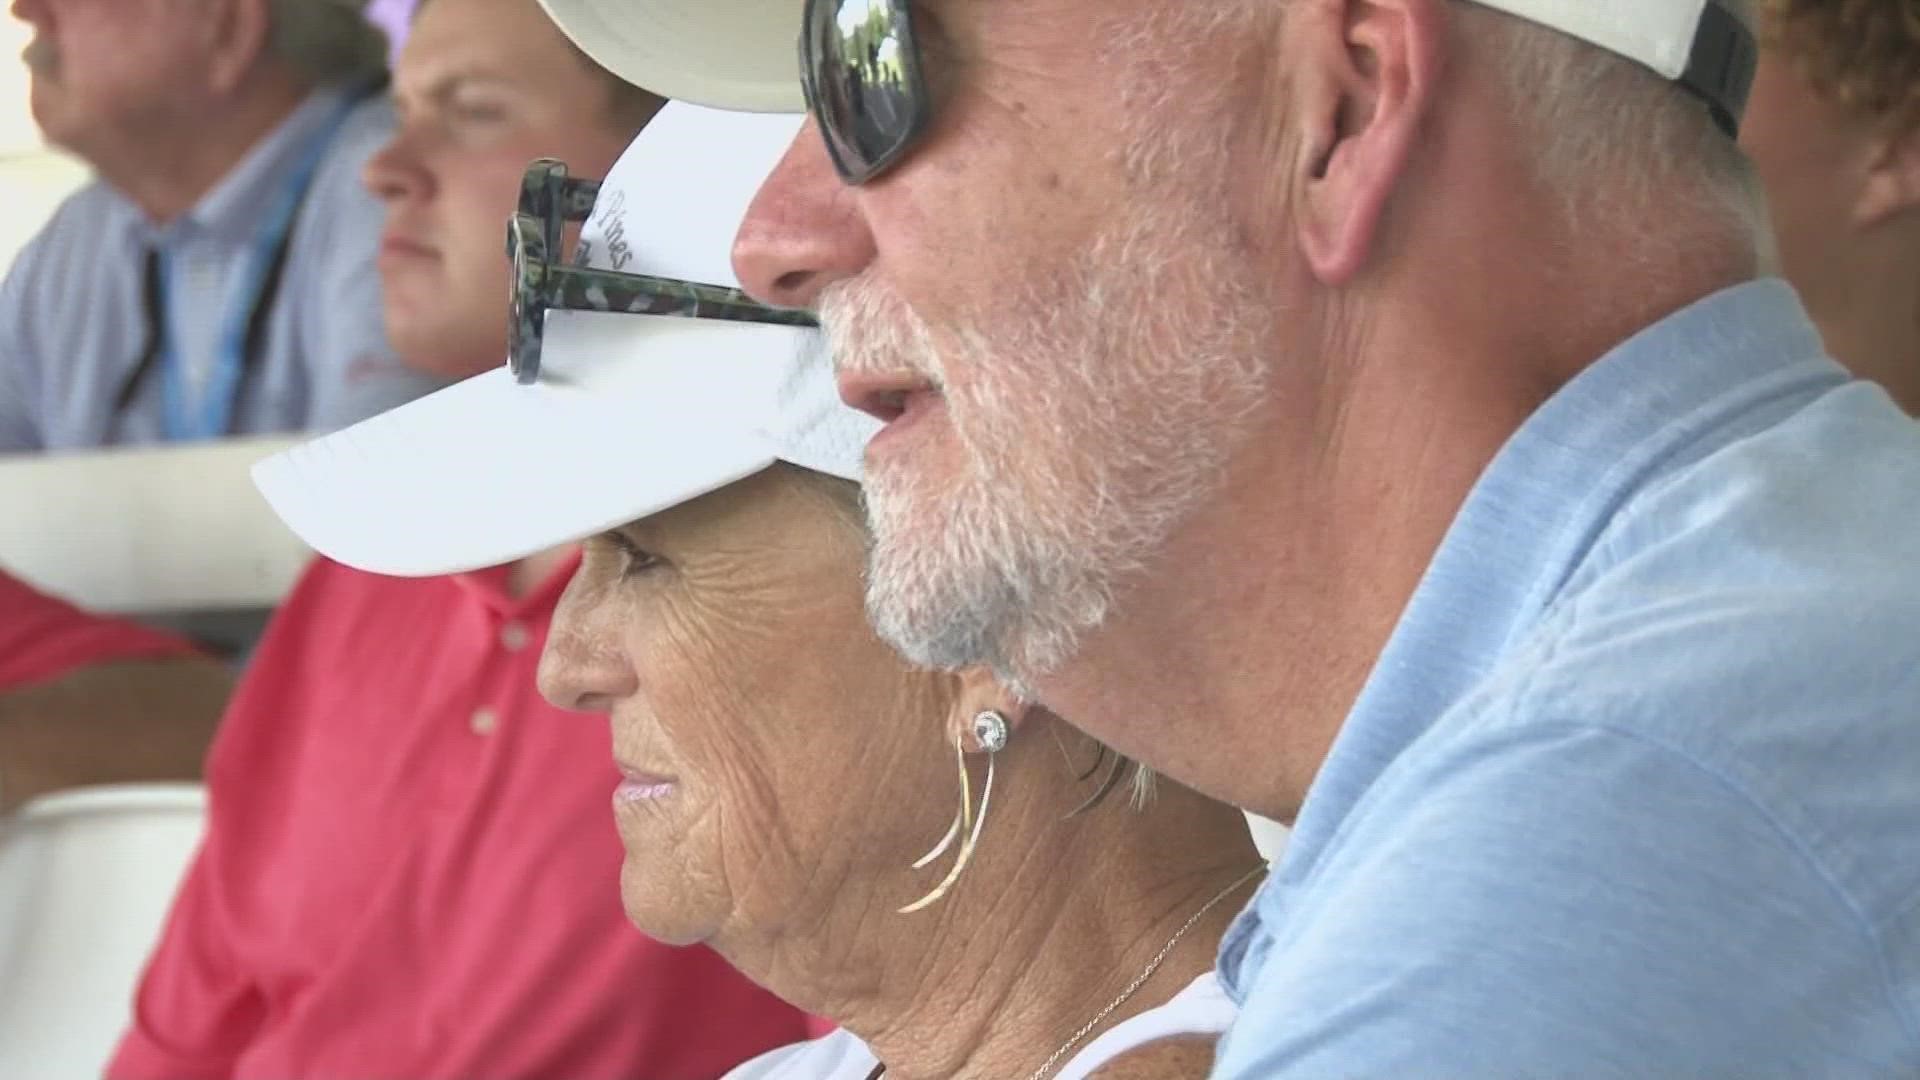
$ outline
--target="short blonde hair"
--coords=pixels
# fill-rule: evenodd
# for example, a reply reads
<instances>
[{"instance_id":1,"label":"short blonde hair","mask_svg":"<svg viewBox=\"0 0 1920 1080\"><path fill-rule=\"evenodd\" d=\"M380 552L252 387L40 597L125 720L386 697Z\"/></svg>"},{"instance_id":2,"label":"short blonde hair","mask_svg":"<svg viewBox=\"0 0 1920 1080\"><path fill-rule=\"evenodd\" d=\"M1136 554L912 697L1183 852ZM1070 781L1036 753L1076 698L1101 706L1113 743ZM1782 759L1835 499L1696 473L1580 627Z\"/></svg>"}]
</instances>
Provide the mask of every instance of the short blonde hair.
<instances>
[{"instance_id":1,"label":"short blonde hair","mask_svg":"<svg viewBox=\"0 0 1920 1080\"><path fill-rule=\"evenodd\" d=\"M1760 0L1761 34L1764 45L1791 59L1820 92L1862 119L1889 121L1902 131L1920 123L1920 4L1912 0Z\"/></svg>"},{"instance_id":2,"label":"short blonde hair","mask_svg":"<svg viewBox=\"0 0 1920 1080\"><path fill-rule=\"evenodd\" d=\"M1532 138L1542 178L1570 198L1569 212L1578 216L1582 207L1612 209L1632 219L1643 219L1645 208L1679 200L1708 219L1724 223L1765 252L1770 235L1760 181L1749 160L1716 124L1704 104L1681 87L1637 63L1560 32L1510 16L1487 12L1489 59L1503 66L1518 119ZM1743 18L1750 14L1745 0L1728 4Z\"/></svg>"},{"instance_id":3,"label":"short blonde hair","mask_svg":"<svg viewBox=\"0 0 1920 1080\"><path fill-rule=\"evenodd\" d=\"M637 134L665 104L665 99L614 74L594 60L562 31L559 35L563 44L579 63L601 80L607 91L604 116L615 130ZM411 17L417 18L430 0L416 0Z\"/></svg>"}]
</instances>

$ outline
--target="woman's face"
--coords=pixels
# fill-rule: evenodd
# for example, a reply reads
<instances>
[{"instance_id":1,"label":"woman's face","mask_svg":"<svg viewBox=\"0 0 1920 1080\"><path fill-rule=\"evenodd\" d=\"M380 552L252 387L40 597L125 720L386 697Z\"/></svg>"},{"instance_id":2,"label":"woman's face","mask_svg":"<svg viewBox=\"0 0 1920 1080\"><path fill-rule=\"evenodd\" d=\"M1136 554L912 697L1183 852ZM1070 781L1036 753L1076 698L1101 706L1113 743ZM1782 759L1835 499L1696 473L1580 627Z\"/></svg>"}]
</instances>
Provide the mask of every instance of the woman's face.
<instances>
[{"instance_id":1,"label":"woman's face","mask_svg":"<svg viewBox=\"0 0 1920 1080\"><path fill-rule=\"evenodd\" d=\"M862 546L830 498L795 470L778 466L725 489L587 542L584 563L560 603L541 670L541 690L558 706L610 714L614 758L624 774L612 808L627 853L620 886L628 914L641 929L670 944L725 943L802 928L811 933L842 904L877 883L890 896L912 892L907 864L944 830L952 800L926 796L952 785L952 751L941 735L956 692L952 677L912 672L870 632L863 610Z\"/></svg>"}]
</instances>

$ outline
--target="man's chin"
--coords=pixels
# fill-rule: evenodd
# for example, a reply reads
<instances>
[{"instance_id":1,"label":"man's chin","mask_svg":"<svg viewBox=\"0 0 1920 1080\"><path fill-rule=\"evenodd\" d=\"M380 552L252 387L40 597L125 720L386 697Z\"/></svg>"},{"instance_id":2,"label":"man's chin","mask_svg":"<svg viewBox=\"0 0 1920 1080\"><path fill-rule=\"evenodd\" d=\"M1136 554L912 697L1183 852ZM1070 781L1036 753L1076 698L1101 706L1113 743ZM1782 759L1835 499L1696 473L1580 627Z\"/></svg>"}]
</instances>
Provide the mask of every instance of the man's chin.
<instances>
[{"instance_id":1,"label":"man's chin","mask_svg":"<svg viewBox=\"0 0 1920 1080\"><path fill-rule=\"evenodd\" d=\"M936 670L954 670L975 666L994 666L996 658L985 605L961 598L972 591L953 588L917 575L918 580L906 581L904 575L877 560L872 565L866 601L869 620L880 638L913 664Z\"/></svg>"},{"instance_id":2,"label":"man's chin","mask_svg":"<svg viewBox=\"0 0 1920 1080\"><path fill-rule=\"evenodd\" d=\"M71 127L59 107L60 94L58 88L37 77L33 81L29 97L29 111L43 141L49 145L71 153L76 152L73 143Z\"/></svg>"},{"instance_id":3,"label":"man's chin","mask_svg":"<svg viewBox=\"0 0 1920 1080\"><path fill-rule=\"evenodd\" d=\"M498 349L487 352L478 352L463 356L441 354L431 355L419 360L414 359L415 354L401 353L408 366L427 375L450 381L460 381L482 375L505 365L505 345Z\"/></svg>"},{"instance_id":4,"label":"man's chin","mask_svg":"<svg viewBox=\"0 0 1920 1080\"><path fill-rule=\"evenodd\" d=\"M59 49L49 37L37 36L31 39L20 55L20 59L34 84L57 82L61 70Z\"/></svg>"}]
</instances>

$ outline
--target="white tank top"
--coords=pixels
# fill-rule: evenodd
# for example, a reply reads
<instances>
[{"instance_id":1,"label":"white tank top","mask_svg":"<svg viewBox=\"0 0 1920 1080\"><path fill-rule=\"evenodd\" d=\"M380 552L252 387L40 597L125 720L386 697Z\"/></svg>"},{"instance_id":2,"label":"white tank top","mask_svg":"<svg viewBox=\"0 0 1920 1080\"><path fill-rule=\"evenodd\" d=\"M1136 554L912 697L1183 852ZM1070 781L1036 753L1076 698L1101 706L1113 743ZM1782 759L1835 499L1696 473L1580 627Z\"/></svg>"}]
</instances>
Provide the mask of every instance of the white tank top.
<instances>
[{"instance_id":1,"label":"white tank top","mask_svg":"<svg viewBox=\"0 0 1920 1080\"><path fill-rule=\"evenodd\" d=\"M1084 1046L1050 1080L1084 1080L1098 1068L1134 1049L1165 1038L1190 1035L1219 1036L1232 1024L1237 1011L1211 970L1195 980L1166 1003L1125 1020ZM841 1028L821 1038L773 1050L738 1067L726 1075L725 1080L865 1080L880 1062L860 1039Z\"/></svg>"}]
</instances>

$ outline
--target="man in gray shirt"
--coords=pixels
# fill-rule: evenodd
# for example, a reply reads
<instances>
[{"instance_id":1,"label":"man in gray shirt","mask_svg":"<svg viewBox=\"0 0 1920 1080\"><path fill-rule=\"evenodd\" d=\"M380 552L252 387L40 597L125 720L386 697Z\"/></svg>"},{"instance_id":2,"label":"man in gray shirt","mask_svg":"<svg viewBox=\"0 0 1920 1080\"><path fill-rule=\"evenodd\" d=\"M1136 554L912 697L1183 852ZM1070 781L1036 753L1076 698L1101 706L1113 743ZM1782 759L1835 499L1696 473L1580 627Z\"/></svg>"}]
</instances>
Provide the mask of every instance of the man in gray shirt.
<instances>
[{"instance_id":1,"label":"man in gray shirt","mask_svg":"<svg viewBox=\"0 0 1920 1080\"><path fill-rule=\"evenodd\" d=\"M217 438L225 435L333 428L383 410L436 385L394 358L383 329L376 258L383 211L360 184L360 169L392 132L391 107L383 93L386 45L354 0L211 0L190 19L157 0L20 0L14 10L37 31L28 52L33 113L49 141L87 161L99 178L69 198L20 256L0 289L0 453Z\"/></svg>"}]
</instances>

